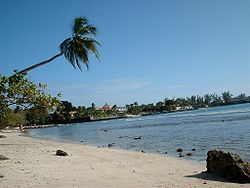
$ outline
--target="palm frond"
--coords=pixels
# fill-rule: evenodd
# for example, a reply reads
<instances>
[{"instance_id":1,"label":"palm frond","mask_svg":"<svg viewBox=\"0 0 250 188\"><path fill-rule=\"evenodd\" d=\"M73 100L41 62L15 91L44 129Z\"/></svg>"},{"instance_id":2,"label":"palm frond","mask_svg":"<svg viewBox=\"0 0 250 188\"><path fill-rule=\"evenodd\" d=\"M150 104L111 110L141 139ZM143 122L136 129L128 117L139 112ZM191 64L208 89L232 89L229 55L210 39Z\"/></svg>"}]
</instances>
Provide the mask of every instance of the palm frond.
<instances>
[{"instance_id":1,"label":"palm frond","mask_svg":"<svg viewBox=\"0 0 250 188\"><path fill-rule=\"evenodd\" d=\"M101 45L95 40L90 38L84 38L80 40L82 41L82 43L86 49L91 51L97 59L99 59L99 55L100 57L98 50L97 51L97 46Z\"/></svg>"},{"instance_id":2,"label":"palm frond","mask_svg":"<svg viewBox=\"0 0 250 188\"><path fill-rule=\"evenodd\" d=\"M75 19L75 22L73 28L73 33L75 34L79 34L79 31L83 28L85 28L88 24L88 19L84 17L79 17Z\"/></svg>"},{"instance_id":3,"label":"palm frond","mask_svg":"<svg viewBox=\"0 0 250 188\"><path fill-rule=\"evenodd\" d=\"M83 26L80 30L79 28L78 34L83 36L86 35L90 35L91 34L95 36L97 34L97 30L94 26L88 25L84 27Z\"/></svg>"},{"instance_id":4,"label":"palm frond","mask_svg":"<svg viewBox=\"0 0 250 188\"><path fill-rule=\"evenodd\" d=\"M65 52L68 47L69 44L72 40L72 38L68 38L64 40L60 45L60 50L63 54Z\"/></svg>"},{"instance_id":5,"label":"palm frond","mask_svg":"<svg viewBox=\"0 0 250 188\"><path fill-rule=\"evenodd\" d=\"M72 40L68 45L68 47L64 53L65 57L70 63L74 68L75 69L76 69L75 62L75 60L74 47L75 49L74 44Z\"/></svg>"},{"instance_id":6,"label":"palm frond","mask_svg":"<svg viewBox=\"0 0 250 188\"><path fill-rule=\"evenodd\" d=\"M87 50L82 46L80 50L76 53L78 58L86 65L87 69L89 69L89 63L88 54L88 50Z\"/></svg>"},{"instance_id":7,"label":"palm frond","mask_svg":"<svg viewBox=\"0 0 250 188\"><path fill-rule=\"evenodd\" d=\"M75 55L75 60L77 65L80 70L81 71L82 71L82 67L80 63L76 54Z\"/></svg>"},{"instance_id":8,"label":"palm frond","mask_svg":"<svg viewBox=\"0 0 250 188\"><path fill-rule=\"evenodd\" d=\"M91 35L89 34L95 35L97 34L97 30L95 26L89 24L87 18L81 17L79 17L75 19L75 23L73 28L73 32L76 36L83 35L81 36L87 35Z\"/></svg>"}]
</instances>

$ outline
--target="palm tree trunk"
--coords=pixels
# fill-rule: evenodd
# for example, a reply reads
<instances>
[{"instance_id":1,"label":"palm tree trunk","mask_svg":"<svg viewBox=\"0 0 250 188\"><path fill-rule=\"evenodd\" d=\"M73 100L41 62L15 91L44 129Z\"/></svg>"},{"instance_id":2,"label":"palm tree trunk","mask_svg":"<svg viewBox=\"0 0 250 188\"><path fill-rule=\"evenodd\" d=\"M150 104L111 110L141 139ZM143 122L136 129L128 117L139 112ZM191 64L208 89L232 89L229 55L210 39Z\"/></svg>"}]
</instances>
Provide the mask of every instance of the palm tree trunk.
<instances>
[{"instance_id":1,"label":"palm tree trunk","mask_svg":"<svg viewBox=\"0 0 250 188\"><path fill-rule=\"evenodd\" d=\"M24 73L29 72L29 71L44 65L49 63L55 59L61 56L62 55L64 54L62 53L60 53L56 55L49 59L36 64L22 70L17 73L18 74L20 74Z\"/></svg>"}]
</instances>

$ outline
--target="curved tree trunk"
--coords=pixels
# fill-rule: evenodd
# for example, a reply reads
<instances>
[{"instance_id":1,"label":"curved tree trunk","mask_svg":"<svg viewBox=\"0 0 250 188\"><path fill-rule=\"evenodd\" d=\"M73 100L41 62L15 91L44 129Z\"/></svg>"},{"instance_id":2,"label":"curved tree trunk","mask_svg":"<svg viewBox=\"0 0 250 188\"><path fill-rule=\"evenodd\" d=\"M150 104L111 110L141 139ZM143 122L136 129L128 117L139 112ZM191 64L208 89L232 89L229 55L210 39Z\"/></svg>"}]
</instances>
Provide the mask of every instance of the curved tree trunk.
<instances>
[{"instance_id":1,"label":"curved tree trunk","mask_svg":"<svg viewBox=\"0 0 250 188\"><path fill-rule=\"evenodd\" d=\"M62 53L60 53L56 55L49 59L36 64L22 70L17 73L18 74L20 74L24 73L29 72L29 71L44 65L49 63L55 59L61 56L62 55L64 54Z\"/></svg>"}]
</instances>

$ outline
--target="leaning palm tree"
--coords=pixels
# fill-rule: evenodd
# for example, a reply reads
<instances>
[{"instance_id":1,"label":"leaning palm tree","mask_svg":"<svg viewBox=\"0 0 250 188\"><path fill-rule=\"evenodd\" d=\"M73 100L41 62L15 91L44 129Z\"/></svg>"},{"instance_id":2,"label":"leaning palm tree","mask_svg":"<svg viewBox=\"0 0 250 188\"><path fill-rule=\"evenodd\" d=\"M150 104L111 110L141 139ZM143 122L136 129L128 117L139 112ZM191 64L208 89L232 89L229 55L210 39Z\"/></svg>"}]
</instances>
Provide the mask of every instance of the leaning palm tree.
<instances>
[{"instance_id":1,"label":"leaning palm tree","mask_svg":"<svg viewBox=\"0 0 250 188\"><path fill-rule=\"evenodd\" d=\"M46 60L19 71L18 74L25 73L29 71L49 63L53 61L55 59L63 55L65 56L65 57L75 69L78 68L82 71L82 67L81 63L86 64L88 70L89 66L89 60L88 56L89 52L92 52L97 59L99 59L99 54L97 48L98 45L101 45L96 41L88 36L92 35L96 36L97 32L96 27L93 26L89 24L87 19L83 17L75 18L75 22L73 26L73 32L72 37L70 37L64 40L60 45L60 53Z\"/></svg>"}]
</instances>

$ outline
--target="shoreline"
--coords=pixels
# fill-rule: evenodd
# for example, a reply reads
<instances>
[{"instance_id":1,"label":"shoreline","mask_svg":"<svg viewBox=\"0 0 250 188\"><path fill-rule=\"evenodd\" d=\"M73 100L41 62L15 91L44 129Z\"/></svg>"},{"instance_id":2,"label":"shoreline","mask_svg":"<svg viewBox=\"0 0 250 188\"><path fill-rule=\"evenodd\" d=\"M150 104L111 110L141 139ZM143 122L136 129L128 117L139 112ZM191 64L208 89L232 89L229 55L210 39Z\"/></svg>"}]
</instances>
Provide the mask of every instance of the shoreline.
<instances>
[{"instance_id":1,"label":"shoreline","mask_svg":"<svg viewBox=\"0 0 250 188\"><path fill-rule=\"evenodd\" d=\"M0 138L0 154L10 158L7 160L0 160L0 181L1 187L7 188L18 187L24 188L29 187L42 187L46 188L59 187L135 187L201 187L207 186L212 188L219 187L237 187L246 187L250 185L246 184L239 184L227 182L223 179L215 175L204 173L206 166L202 162L186 160L148 153L144 153L112 148L105 148L73 143L67 143L32 137L19 132L0 132L0 134L7 138ZM65 151L70 155L63 158L55 155L55 154L58 149Z\"/></svg>"}]
</instances>

